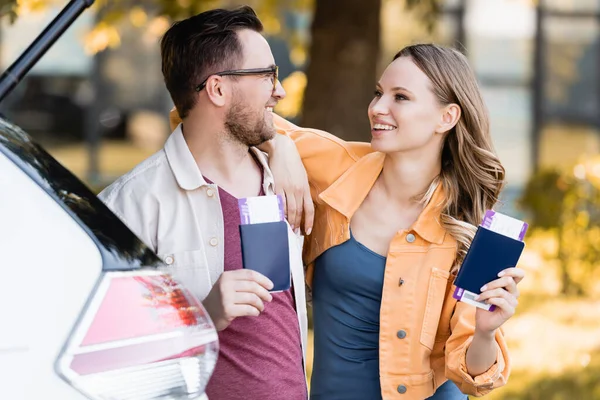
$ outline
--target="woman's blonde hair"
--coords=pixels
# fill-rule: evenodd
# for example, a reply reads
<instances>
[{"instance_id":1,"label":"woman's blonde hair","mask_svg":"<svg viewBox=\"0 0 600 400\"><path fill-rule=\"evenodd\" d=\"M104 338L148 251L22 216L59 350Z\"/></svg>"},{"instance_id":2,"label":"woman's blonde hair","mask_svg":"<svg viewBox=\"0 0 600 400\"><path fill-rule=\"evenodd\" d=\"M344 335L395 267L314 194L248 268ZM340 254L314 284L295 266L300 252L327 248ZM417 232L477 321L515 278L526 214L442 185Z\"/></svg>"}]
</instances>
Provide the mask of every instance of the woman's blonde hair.
<instances>
[{"instance_id":1,"label":"woman's blonde hair","mask_svg":"<svg viewBox=\"0 0 600 400\"><path fill-rule=\"evenodd\" d=\"M432 183L429 189L423 196L423 201L428 202L439 184L442 184L446 195L442 210L441 222L444 227L457 241L457 254L454 271L460 266L486 210L491 209L497 201L504 182L505 171L494 151L490 134L489 117L473 71L464 55L453 49L432 44L419 44L406 47L396 54L394 60L400 57L409 57L428 77L432 83L432 90L442 105L457 104L461 110L461 116L455 127L446 134L442 151L442 166L441 173Z\"/></svg>"}]
</instances>

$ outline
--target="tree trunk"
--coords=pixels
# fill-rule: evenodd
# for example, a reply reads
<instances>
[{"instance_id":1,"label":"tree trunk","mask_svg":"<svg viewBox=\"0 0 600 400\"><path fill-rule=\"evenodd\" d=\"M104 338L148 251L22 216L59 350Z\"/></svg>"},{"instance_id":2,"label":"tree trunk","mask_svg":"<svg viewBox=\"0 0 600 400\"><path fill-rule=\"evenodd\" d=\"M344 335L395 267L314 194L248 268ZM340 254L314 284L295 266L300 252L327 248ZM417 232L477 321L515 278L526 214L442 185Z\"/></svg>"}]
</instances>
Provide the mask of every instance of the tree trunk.
<instances>
[{"instance_id":1,"label":"tree trunk","mask_svg":"<svg viewBox=\"0 0 600 400\"><path fill-rule=\"evenodd\" d=\"M347 140L370 141L370 127L367 116L367 107L373 96L376 79L376 69L380 39L380 18L381 0L316 0L314 17L312 25L312 42L310 52L310 61L307 71L307 86L304 98L302 126L321 129Z\"/></svg>"}]
</instances>

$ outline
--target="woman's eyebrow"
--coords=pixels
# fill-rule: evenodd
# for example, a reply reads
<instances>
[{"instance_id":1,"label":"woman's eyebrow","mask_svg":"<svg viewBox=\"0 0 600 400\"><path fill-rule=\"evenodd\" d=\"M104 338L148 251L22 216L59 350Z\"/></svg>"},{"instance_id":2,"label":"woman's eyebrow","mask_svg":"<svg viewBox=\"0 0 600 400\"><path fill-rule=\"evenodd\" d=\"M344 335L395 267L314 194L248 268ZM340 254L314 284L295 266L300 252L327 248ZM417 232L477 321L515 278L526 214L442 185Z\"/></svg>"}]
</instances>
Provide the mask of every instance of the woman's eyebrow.
<instances>
[{"instance_id":1,"label":"woman's eyebrow","mask_svg":"<svg viewBox=\"0 0 600 400\"><path fill-rule=\"evenodd\" d=\"M391 91L402 91L406 92L410 94L412 94L412 92L406 88L401 86L396 86L391 89ZM380 89L382 88L380 82L376 83L376 87Z\"/></svg>"}]
</instances>

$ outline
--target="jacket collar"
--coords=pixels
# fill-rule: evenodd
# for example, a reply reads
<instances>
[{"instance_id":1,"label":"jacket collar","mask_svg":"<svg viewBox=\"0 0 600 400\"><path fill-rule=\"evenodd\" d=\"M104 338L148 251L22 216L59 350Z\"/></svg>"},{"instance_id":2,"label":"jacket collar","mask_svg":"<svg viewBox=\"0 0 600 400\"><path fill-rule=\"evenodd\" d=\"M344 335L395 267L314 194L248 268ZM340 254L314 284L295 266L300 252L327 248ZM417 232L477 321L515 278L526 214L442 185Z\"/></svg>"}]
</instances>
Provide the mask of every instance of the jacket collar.
<instances>
[{"instance_id":1,"label":"jacket collar","mask_svg":"<svg viewBox=\"0 0 600 400\"><path fill-rule=\"evenodd\" d=\"M202 186L208 185L201 172L184 138L182 128L182 124L179 124L166 141L164 148L169 164L179 186L185 190L194 190ZM274 179L271 171L268 165L268 160L266 154L254 147L249 148L256 157L264 170L263 188L266 194L274 194Z\"/></svg>"},{"instance_id":2,"label":"jacket collar","mask_svg":"<svg viewBox=\"0 0 600 400\"><path fill-rule=\"evenodd\" d=\"M365 156L360 159L328 188L318 196L321 200L345 216L350 220L365 199L382 171L385 154L377 152ZM410 229L428 242L442 245L446 232L441 223L441 213L445 197L444 189L440 183L435 190L429 202Z\"/></svg>"}]
</instances>

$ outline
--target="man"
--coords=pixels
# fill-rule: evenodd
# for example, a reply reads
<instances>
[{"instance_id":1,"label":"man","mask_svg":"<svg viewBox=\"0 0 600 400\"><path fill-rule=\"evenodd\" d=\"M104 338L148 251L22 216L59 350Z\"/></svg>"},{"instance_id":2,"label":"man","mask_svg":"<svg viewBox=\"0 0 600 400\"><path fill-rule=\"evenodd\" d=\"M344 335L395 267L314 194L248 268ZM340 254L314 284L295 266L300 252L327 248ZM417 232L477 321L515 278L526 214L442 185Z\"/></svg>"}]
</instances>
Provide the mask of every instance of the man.
<instances>
[{"instance_id":1,"label":"man","mask_svg":"<svg viewBox=\"0 0 600 400\"><path fill-rule=\"evenodd\" d=\"M167 88L182 120L170 136L162 150L140 164L101 193L100 198L165 261L169 272L185 284L203 303L219 331L220 353L216 368L207 389L210 400L261 399L307 399L307 392L303 361L306 338L306 311L302 262L298 246L290 246L293 289L277 293L268 293L273 284L264 275L242 268L238 198L274 194L274 183L265 155L254 147L274 137L273 108L286 94L277 79L277 70L269 45L261 34L262 25L251 7L244 7L233 10L211 10L174 24L165 34L161 42L162 70Z\"/></svg>"}]
</instances>

